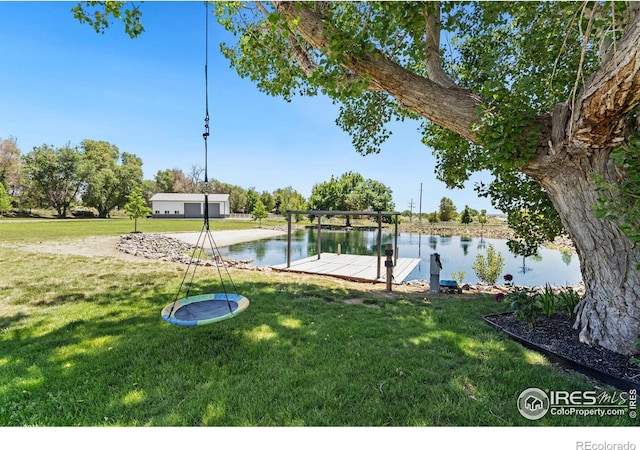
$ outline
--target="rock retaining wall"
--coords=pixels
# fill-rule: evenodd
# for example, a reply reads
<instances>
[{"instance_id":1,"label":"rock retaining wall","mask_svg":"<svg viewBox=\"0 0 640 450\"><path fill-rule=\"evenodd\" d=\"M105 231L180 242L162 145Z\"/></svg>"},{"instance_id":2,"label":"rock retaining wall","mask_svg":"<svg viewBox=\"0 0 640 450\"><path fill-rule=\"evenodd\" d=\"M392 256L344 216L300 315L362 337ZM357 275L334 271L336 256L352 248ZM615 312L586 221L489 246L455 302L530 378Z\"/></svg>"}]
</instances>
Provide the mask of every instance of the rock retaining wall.
<instances>
[{"instance_id":1,"label":"rock retaining wall","mask_svg":"<svg viewBox=\"0 0 640 450\"><path fill-rule=\"evenodd\" d=\"M465 284L461 286L463 292L485 294L495 294L499 293L506 294L518 289L529 289L535 292L543 292L547 286L537 286L533 287L521 286L499 285L492 285L482 282L475 284ZM555 286L551 285L550 288L553 290L554 294L558 294L563 291L570 290L576 291L579 295L583 296L585 292L585 287L583 281L576 285ZM402 284L427 290L430 288L430 283L425 280L411 280L402 283Z\"/></svg>"},{"instance_id":2,"label":"rock retaining wall","mask_svg":"<svg viewBox=\"0 0 640 450\"><path fill-rule=\"evenodd\" d=\"M128 254L149 259L187 264L191 263L204 266L233 267L254 270L266 271L271 269L266 268L262 268L252 265L250 261L243 261L211 255L200 251L202 247L199 248L177 239L159 234L135 233L120 236L120 240L117 246L118 250Z\"/></svg>"}]
</instances>

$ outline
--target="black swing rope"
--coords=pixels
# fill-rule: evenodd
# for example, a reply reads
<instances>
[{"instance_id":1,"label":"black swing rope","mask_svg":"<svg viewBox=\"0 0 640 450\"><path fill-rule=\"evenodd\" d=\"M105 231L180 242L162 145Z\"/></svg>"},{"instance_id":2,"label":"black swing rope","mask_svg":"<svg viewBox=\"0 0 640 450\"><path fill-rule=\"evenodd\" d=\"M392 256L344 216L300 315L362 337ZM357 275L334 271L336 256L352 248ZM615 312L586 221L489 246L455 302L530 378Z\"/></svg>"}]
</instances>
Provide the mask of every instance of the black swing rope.
<instances>
[{"instance_id":1,"label":"black swing rope","mask_svg":"<svg viewBox=\"0 0 640 450\"><path fill-rule=\"evenodd\" d=\"M209 218L208 195L209 191L208 168L208 145L207 140L210 134L209 119L208 70L208 42L209 18L208 2L205 2L206 11L205 18L205 108L204 131L203 135L205 155L204 188L204 220L202 228L196 244L197 251L192 253L187 267L170 311L169 316L173 313L176 303L180 299L180 294L187 278L192 265L194 265L191 277L188 283L185 297L189 297L192 284L194 280L197 267L196 261L201 260L204 252L204 248L207 240L212 251L212 258L218 270L219 279L224 293L229 312L233 311L228 295L223 275L219 265L222 265L225 269L226 275L230 282L235 293L238 294L238 290L230 275L228 267L224 262L210 230Z\"/></svg>"}]
</instances>

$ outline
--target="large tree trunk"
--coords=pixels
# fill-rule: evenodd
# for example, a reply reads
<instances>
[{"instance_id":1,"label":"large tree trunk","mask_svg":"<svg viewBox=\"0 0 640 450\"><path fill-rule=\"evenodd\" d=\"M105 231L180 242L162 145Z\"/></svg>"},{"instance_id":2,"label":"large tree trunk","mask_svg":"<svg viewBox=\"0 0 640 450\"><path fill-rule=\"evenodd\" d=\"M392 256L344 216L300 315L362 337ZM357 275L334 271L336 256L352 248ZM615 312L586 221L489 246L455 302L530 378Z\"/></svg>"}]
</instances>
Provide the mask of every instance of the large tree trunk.
<instances>
[{"instance_id":1,"label":"large tree trunk","mask_svg":"<svg viewBox=\"0 0 640 450\"><path fill-rule=\"evenodd\" d=\"M640 271L635 268L640 261L640 249L632 244L629 238L613 222L597 218L593 209L599 195L592 177L593 172L604 175L615 169L609 158L597 158L593 161L584 156L574 158L565 153L565 158L553 167L548 166L540 172L535 170L530 174L544 187L558 212L568 233L575 245L580 261L582 277L585 284L586 294L578 308L578 314L574 327L580 330L580 341L589 344L596 344L626 355L636 354L640 349L634 344L640 335Z\"/></svg>"}]
</instances>

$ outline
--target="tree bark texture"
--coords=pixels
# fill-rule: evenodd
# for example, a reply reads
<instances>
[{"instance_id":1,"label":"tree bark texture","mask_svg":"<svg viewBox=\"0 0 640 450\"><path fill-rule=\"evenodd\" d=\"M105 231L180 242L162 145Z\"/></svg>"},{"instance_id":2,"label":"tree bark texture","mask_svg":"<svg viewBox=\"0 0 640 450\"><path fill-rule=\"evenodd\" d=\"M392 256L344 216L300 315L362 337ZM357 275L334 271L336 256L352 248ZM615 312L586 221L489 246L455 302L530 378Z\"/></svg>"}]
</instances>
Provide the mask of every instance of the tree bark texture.
<instances>
[{"instance_id":1,"label":"tree bark texture","mask_svg":"<svg viewBox=\"0 0 640 450\"><path fill-rule=\"evenodd\" d=\"M580 329L580 340L589 344L597 344L626 355L635 354L639 350L635 343L640 335L640 272L635 268L640 259L640 251L613 222L597 218L593 209L599 196L593 174L598 174L610 181L616 181L617 172L609 153L625 140L625 118L640 102L640 15L636 13L623 38L617 42L603 66L586 82L582 91L566 103L557 105L553 112L538 118L537 123L541 129L536 157L520 169L545 188L577 250L586 291L575 326ZM375 87L386 91L404 106L425 118L452 131L473 142L478 142L474 124L479 123L478 108L483 101L475 94L446 82L424 78L391 61L377 50L360 56L341 55L346 68L358 76L368 76ZM326 31L328 26L317 13L294 2L274 2L280 14L299 19L295 32L318 50L330 47ZM432 20L427 31L433 38L438 33ZM438 74L437 70L431 68L430 73Z\"/></svg>"},{"instance_id":2,"label":"tree bark texture","mask_svg":"<svg viewBox=\"0 0 640 450\"><path fill-rule=\"evenodd\" d=\"M635 268L640 261L640 249L632 244L629 238L611 221L597 218L592 206L597 203L598 193L592 175L614 170L613 162L607 158L591 158L584 156L574 156L567 152L562 160L557 159L556 167L543 173L537 171L531 175L544 187L558 212L566 229L574 244L580 261L582 277L585 284L586 294L580 305L577 318L574 327L580 330L580 341L589 344L597 344L626 355L636 354L639 350L634 343L640 334L640 271Z\"/></svg>"}]
</instances>

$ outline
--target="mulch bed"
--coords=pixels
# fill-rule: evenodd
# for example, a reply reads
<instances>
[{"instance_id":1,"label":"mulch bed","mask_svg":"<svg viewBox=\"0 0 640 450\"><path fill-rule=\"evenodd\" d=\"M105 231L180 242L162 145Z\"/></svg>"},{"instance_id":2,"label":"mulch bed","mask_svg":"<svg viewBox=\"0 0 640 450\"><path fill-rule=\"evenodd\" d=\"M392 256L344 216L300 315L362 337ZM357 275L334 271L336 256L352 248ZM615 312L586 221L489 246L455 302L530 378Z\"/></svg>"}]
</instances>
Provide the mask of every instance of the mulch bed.
<instances>
[{"instance_id":1,"label":"mulch bed","mask_svg":"<svg viewBox=\"0 0 640 450\"><path fill-rule=\"evenodd\" d=\"M640 388L640 366L631 362L630 358L596 345L592 346L581 343L578 338L578 331L572 328L573 322L565 312L559 312L548 318L538 318L533 328L527 324L516 319L513 314L501 314L485 316L485 321L497 329L505 332L513 339L532 349L540 351L548 356L553 360L607 384L626 390L633 388Z\"/></svg>"}]
</instances>

